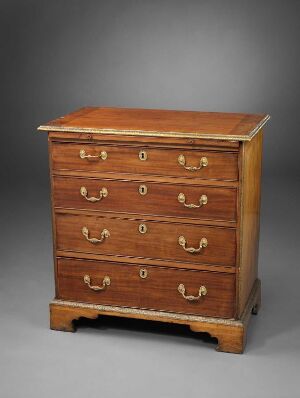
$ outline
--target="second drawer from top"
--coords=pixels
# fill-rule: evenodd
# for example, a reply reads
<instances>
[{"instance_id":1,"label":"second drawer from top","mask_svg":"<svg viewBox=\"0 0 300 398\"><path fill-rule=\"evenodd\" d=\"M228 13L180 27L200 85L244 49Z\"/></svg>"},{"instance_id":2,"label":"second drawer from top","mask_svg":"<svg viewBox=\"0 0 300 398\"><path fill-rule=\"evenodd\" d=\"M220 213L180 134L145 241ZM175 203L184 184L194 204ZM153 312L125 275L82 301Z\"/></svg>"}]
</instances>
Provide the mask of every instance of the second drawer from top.
<instances>
[{"instance_id":1,"label":"second drawer from top","mask_svg":"<svg viewBox=\"0 0 300 398\"><path fill-rule=\"evenodd\" d=\"M236 219L237 192L236 188L221 187L211 187L182 184L174 184L101 179L87 178L75 178L54 176L53 181L53 187L54 207L63 208L69 208L89 210L94 210L106 212L114 212L175 217L190 218L206 220L235 221Z\"/></svg>"}]
</instances>

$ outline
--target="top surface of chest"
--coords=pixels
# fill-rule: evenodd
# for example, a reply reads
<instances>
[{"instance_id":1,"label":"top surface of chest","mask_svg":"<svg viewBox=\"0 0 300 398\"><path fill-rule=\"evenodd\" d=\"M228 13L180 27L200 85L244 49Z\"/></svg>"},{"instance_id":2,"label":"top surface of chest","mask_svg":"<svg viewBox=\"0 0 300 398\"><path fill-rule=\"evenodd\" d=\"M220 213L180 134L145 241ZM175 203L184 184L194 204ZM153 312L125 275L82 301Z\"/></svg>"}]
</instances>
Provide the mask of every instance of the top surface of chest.
<instances>
[{"instance_id":1,"label":"top surface of chest","mask_svg":"<svg viewBox=\"0 0 300 398\"><path fill-rule=\"evenodd\" d=\"M113 108L97 107L85 107L40 126L38 130L69 132L77 133L114 134L169 137L209 139L216 140L223 140L250 141L259 130L269 119L269 115L263 114L254 115L239 113L227 113L186 111L143 109Z\"/></svg>"}]
</instances>

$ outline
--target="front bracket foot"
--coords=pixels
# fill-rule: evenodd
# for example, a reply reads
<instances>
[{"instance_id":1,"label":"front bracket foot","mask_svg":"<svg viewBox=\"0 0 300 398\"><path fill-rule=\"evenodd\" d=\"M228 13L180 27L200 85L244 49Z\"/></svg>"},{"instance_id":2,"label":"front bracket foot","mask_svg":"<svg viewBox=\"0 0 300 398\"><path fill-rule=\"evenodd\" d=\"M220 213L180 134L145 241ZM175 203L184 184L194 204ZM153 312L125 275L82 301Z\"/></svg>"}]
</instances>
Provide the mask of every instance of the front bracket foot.
<instances>
[{"instance_id":1,"label":"front bracket foot","mask_svg":"<svg viewBox=\"0 0 300 398\"><path fill-rule=\"evenodd\" d=\"M74 321L79 319L81 317L92 319L96 319L99 315L97 311L90 309L86 309L68 306L63 306L52 303L50 305L50 328L53 330L63 331L70 332L75 332Z\"/></svg>"}]
</instances>

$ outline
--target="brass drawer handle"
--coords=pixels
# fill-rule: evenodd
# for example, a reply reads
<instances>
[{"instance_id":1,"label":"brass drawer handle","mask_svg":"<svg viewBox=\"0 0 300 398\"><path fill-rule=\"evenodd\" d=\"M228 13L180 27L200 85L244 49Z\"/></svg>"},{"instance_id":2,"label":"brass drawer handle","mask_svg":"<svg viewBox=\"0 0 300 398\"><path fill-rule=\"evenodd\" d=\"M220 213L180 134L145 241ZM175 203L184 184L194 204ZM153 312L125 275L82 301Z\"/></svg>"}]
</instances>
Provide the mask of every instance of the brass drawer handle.
<instances>
[{"instance_id":1,"label":"brass drawer handle","mask_svg":"<svg viewBox=\"0 0 300 398\"><path fill-rule=\"evenodd\" d=\"M94 285L96 286L91 285L91 279L89 275L84 275L84 279L83 277L84 283L86 283L91 290L98 291L104 290L107 287L105 286L110 286L111 283L110 278L109 276L105 276L102 282L102 286L100 286Z\"/></svg>"},{"instance_id":2,"label":"brass drawer handle","mask_svg":"<svg viewBox=\"0 0 300 398\"><path fill-rule=\"evenodd\" d=\"M103 187L99 192L99 197L88 197L88 192L86 188L87 187L82 186L80 189L80 193L86 200L94 203L95 202L99 201L103 198L107 197L108 196L108 192L107 188Z\"/></svg>"},{"instance_id":3,"label":"brass drawer handle","mask_svg":"<svg viewBox=\"0 0 300 398\"><path fill-rule=\"evenodd\" d=\"M106 160L108 156L107 152L106 151L102 151L97 155L90 155L85 153L87 152L83 149L81 149L79 153L80 158L82 159L99 158L103 160Z\"/></svg>"},{"instance_id":4,"label":"brass drawer handle","mask_svg":"<svg viewBox=\"0 0 300 398\"><path fill-rule=\"evenodd\" d=\"M200 296L204 296L207 294L207 290L205 286L200 286L198 294L198 296L186 295L185 292L186 290L184 284L179 284L178 288L178 292L181 293L181 294L186 300L191 301L195 301L200 299L202 297Z\"/></svg>"},{"instance_id":5,"label":"brass drawer handle","mask_svg":"<svg viewBox=\"0 0 300 398\"><path fill-rule=\"evenodd\" d=\"M199 247L198 249L191 247L187 248L186 245L186 240L184 236L181 236L178 238L178 242L181 247L187 252L192 254L201 252L202 249L207 247L208 246L208 242L206 238L204 237L200 240Z\"/></svg>"},{"instance_id":6,"label":"brass drawer handle","mask_svg":"<svg viewBox=\"0 0 300 398\"><path fill-rule=\"evenodd\" d=\"M184 206L188 208L199 208L208 203L208 199L206 195L201 195L200 199L199 200L199 205L193 204L188 204L185 202L186 200L184 193L180 193L178 196L178 201L179 203L183 203Z\"/></svg>"},{"instance_id":7,"label":"brass drawer handle","mask_svg":"<svg viewBox=\"0 0 300 398\"><path fill-rule=\"evenodd\" d=\"M200 162L198 167L196 166L186 166L186 160L184 155L182 154L180 154L178 158L178 163L182 166L187 170L191 171L195 171L199 170L208 165L208 159L205 157L201 157Z\"/></svg>"},{"instance_id":8,"label":"brass drawer handle","mask_svg":"<svg viewBox=\"0 0 300 398\"><path fill-rule=\"evenodd\" d=\"M94 238L89 238L89 232L88 228L84 226L82 229L82 233L85 238L90 242L94 244L101 243L107 238L110 237L110 233L107 229L103 229L100 235L101 237L100 239Z\"/></svg>"}]
</instances>

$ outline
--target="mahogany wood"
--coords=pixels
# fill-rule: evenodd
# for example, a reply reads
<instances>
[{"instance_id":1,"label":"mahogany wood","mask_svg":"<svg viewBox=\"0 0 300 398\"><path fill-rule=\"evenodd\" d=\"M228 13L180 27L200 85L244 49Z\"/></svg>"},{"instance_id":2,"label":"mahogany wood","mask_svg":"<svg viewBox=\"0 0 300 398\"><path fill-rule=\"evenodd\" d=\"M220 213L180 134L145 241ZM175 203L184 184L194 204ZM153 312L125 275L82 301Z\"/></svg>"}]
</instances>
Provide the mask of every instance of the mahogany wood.
<instances>
[{"instance_id":1,"label":"mahogany wood","mask_svg":"<svg viewBox=\"0 0 300 398\"><path fill-rule=\"evenodd\" d=\"M189 326L192 331L197 332L204 332L208 333L213 337L217 338L218 342L216 349L222 352L239 353L243 353L246 343L248 325L251 313L256 313L259 308L261 291L260 288L260 281L256 280L244 311L239 320L228 321L216 318L211 318L202 317L198 319L189 316L173 317L171 313L148 311L147 310L141 311L128 308L101 306L79 303L68 301L54 300L50 305L50 328L56 330L75 332L74 320L78 320L81 318L87 318L94 319L102 315L116 316L118 317L143 319L162 322L184 324Z\"/></svg>"},{"instance_id":2,"label":"mahogany wood","mask_svg":"<svg viewBox=\"0 0 300 398\"><path fill-rule=\"evenodd\" d=\"M212 264L198 263L193 263L186 261L178 261L163 259L165 260L157 259L153 259L141 257L123 256L116 256L108 255L101 253L101 254L80 252L71 250L57 250L55 254L59 257L68 257L84 259L93 260L107 261L111 261L129 264L146 265L160 266L176 268L197 270L204 271L231 273L236 273L236 267L232 266Z\"/></svg>"},{"instance_id":3,"label":"mahogany wood","mask_svg":"<svg viewBox=\"0 0 300 398\"><path fill-rule=\"evenodd\" d=\"M54 192L53 185L53 175L51 158L52 156L52 142L50 138L48 136L48 146L49 168L50 176L51 198L51 205L52 227L52 242L53 260L54 264L53 265L54 276L55 282L55 294L57 294L57 269L56 248L56 237L55 214L54 203L53 190Z\"/></svg>"},{"instance_id":4,"label":"mahogany wood","mask_svg":"<svg viewBox=\"0 0 300 398\"><path fill-rule=\"evenodd\" d=\"M235 265L236 252L235 247L236 238L235 229L188 225L179 223L170 223L150 222L144 223L147 229L146 233L139 233L139 227L142 223L133 219L109 218L95 216L65 214L56 214L56 249L66 251L71 250L79 252L120 256L126 256L187 262L231 266ZM179 236L184 236L187 242L186 246L198 248L201 238L207 238L208 246L204 248L198 253L193 254L186 251L179 245L178 240ZM91 243L82 234L82 227L88 228L90 238L99 238L103 229L107 229L111 235L101 243Z\"/></svg>"},{"instance_id":5,"label":"mahogany wood","mask_svg":"<svg viewBox=\"0 0 300 398\"><path fill-rule=\"evenodd\" d=\"M190 186L175 184L169 184L142 182L125 181L84 178L72 178L54 177L54 206L56 207L106 211L111 212L121 212L133 214L158 215L165 216L192 218L196 219L236 221L236 198L237 194L236 189L230 188L195 186ZM97 202L91 202L81 195L80 191L81 187L85 187L88 192L87 197L100 197L99 192L104 188L108 190L108 195ZM198 205L202 195L207 195L207 203L198 208L188 208L182 203L178 201L178 196L182 192L185 196L185 203ZM145 185L147 190L147 194L142 194L138 191L141 185Z\"/></svg>"},{"instance_id":6,"label":"mahogany wood","mask_svg":"<svg viewBox=\"0 0 300 398\"><path fill-rule=\"evenodd\" d=\"M165 133L172 132L182 133L184 135L190 132L201 134L208 137L220 137L225 139L229 136L233 139L244 139L251 139L252 133L268 115L262 114L256 115L232 113L205 112L145 109L140 109L96 107L90 107L81 109L73 113L47 123L43 128L47 130L63 127L70 130L83 129L119 130L125 132L135 131L148 132L150 136L155 132Z\"/></svg>"},{"instance_id":7,"label":"mahogany wood","mask_svg":"<svg viewBox=\"0 0 300 398\"><path fill-rule=\"evenodd\" d=\"M237 153L240 145L239 141L233 140L214 140L199 138L169 137L149 136L151 135L143 136L128 135L124 131L124 135L122 132L122 138L126 144L132 144L140 146L145 144L147 147L156 146L168 148L179 148L205 150L232 151ZM121 141L119 135L110 134L106 133L96 134L80 132L80 133L73 131L70 135L70 132L54 131L49 131L49 138L55 142L59 142L78 143L79 139L82 144L87 143L105 144L116 144L120 145Z\"/></svg>"},{"instance_id":8,"label":"mahogany wood","mask_svg":"<svg viewBox=\"0 0 300 398\"><path fill-rule=\"evenodd\" d=\"M94 171L110 173L119 173L144 174L183 177L197 179L238 180L237 154L230 152L222 152L180 149L168 148L166 149L146 146L108 145L95 145L78 143L76 144L54 143L52 152L53 170L65 170ZM196 171L189 171L179 164L178 159L179 155L184 155L186 160L186 166L192 166L199 167L201 157L206 157L208 161L208 165ZM97 156L104 150L107 154L107 159L103 160L99 157L95 158L87 158L81 159L79 155L80 150L84 150L87 155ZM147 160L140 160L139 155L140 151L146 151Z\"/></svg>"},{"instance_id":9,"label":"mahogany wood","mask_svg":"<svg viewBox=\"0 0 300 398\"><path fill-rule=\"evenodd\" d=\"M113 263L88 261L69 259L58 259L58 299L100 304L142 308L190 314L199 314L208 316L230 318L234 317L235 281L235 275L191 270L144 266L128 265ZM207 290L207 295L203 296L198 300L192 301L187 300L179 293L178 288L179 284L184 284L187 295L198 296L199 288L204 285ZM103 290L95 291L89 288L83 279L86 274L90 276L92 284L102 286L103 278L107 275L112 283ZM147 277L143 279L140 275L140 269L146 269Z\"/></svg>"},{"instance_id":10,"label":"mahogany wood","mask_svg":"<svg viewBox=\"0 0 300 398\"><path fill-rule=\"evenodd\" d=\"M63 170L54 170L52 174L55 176L68 177L68 176L77 178L81 177L84 178L96 178L101 179L129 181L134 181L142 183L149 182L160 183L165 183L185 185L193 185L209 187L221 187L236 188L240 185L238 181L216 180L195 179L186 177L162 176L153 175L147 174L138 174L118 173L114 173L91 171Z\"/></svg>"},{"instance_id":11,"label":"mahogany wood","mask_svg":"<svg viewBox=\"0 0 300 398\"><path fill-rule=\"evenodd\" d=\"M175 222L179 223L188 224L199 225L199 219L190 218L182 217L178 218L169 216L161 216L149 215L141 214L143 215L115 212L108 212L97 210L98 211L92 210L57 207L54 209L56 214L61 213L70 214L85 215L89 215L93 216L96 214L103 217L110 218L120 218L140 220L140 222L147 221ZM236 221L212 220L205 220L201 219L201 225L206 225L210 226L234 228L238 225Z\"/></svg>"},{"instance_id":12,"label":"mahogany wood","mask_svg":"<svg viewBox=\"0 0 300 398\"><path fill-rule=\"evenodd\" d=\"M241 198L239 202L241 207L240 214L240 254L238 271L239 273L238 283L239 305L238 312L240 315L243 311L254 283L257 277L258 252L259 238L260 214L260 187L262 156L262 150L263 136L261 131L251 142L243 143L241 155L242 162L241 189Z\"/></svg>"},{"instance_id":13,"label":"mahogany wood","mask_svg":"<svg viewBox=\"0 0 300 398\"><path fill-rule=\"evenodd\" d=\"M73 320L82 317L94 318L103 314L186 324L195 332L207 332L218 339L219 351L242 352L245 345L247 327L251 312L256 313L260 305L260 284L257 278L262 137L261 129L268 119L268 115L233 114L87 107L39 127L49 132L49 151L51 182L56 299L50 306L52 329L74 331ZM200 286L207 287L207 294L197 300L188 300L177 290L180 283L184 284L187 295L197 296ZM206 157L209 165L196 171L187 170L177 162L180 154L185 156L186 166L199 166L201 158ZM207 195L208 203L198 208L188 208L178 201L178 193L184 193L186 204L199 204L200 195ZM185 248L198 248L202 238L206 238L209 244L196 253L187 252L178 242L180 235L185 237ZM111 284L98 291L92 290L82 278L88 274L92 285L102 286L104 276L110 276ZM93 203L80 194L80 187L86 187L86 197L97 197L104 186L108 191L107 196ZM107 153L107 159L83 159L78 155L81 148L89 156L103 151ZM100 238L104 228L110 232L101 242L93 243L90 238ZM140 184L147 187L146 196L139 193ZM141 160L138 153L145 150L147 159ZM147 271L147 278L141 278L141 268ZM88 233L82 234L82 227L88 227Z\"/></svg>"}]
</instances>

